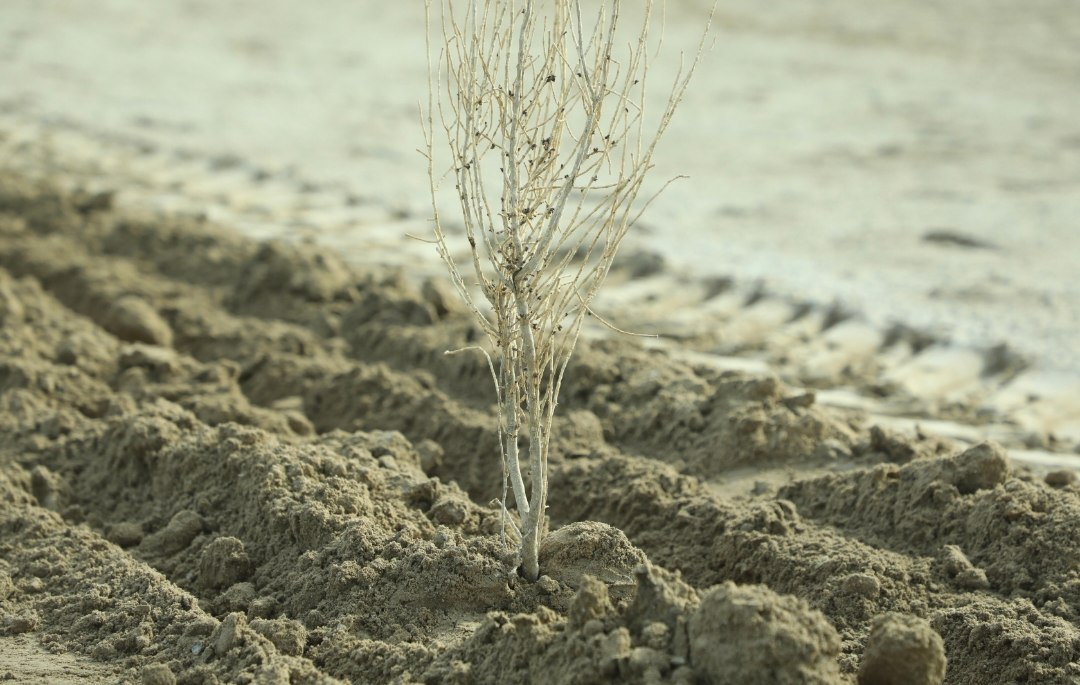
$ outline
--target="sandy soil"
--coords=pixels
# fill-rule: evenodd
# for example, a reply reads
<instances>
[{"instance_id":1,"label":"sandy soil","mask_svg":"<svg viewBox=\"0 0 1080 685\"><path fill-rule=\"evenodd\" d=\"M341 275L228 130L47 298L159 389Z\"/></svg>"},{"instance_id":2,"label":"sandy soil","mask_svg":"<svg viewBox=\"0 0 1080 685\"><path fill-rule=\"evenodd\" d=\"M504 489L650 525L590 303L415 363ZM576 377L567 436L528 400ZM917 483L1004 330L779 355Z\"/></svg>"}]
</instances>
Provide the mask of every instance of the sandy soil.
<instances>
[{"instance_id":1,"label":"sandy soil","mask_svg":"<svg viewBox=\"0 0 1080 685\"><path fill-rule=\"evenodd\" d=\"M958 683L1080 683L1080 289L1075 274L1080 245L1080 145L1074 115L1080 105L1080 15L1072 1L895 0L867 8L851 0L722 3L715 44L658 158L657 177L691 173L645 215L595 306L621 328L664 336L632 339L592 325L568 374L552 460L551 530L536 585L517 578L494 499L502 495L488 373L480 358L442 355L478 335L452 295L430 246L407 237L429 231L415 110L426 79L418 4L324 0L316 13L299 2L9 0L0 4L0 683ZM692 45L710 2L670 0L667 45Z\"/></svg>"},{"instance_id":2,"label":"sandy soil","mask_svg":"<svg viewBox=\"0 0 1080 685\"><path fill-rule=\"evenodd\" d=\"M356 269L318 248L254 242L206 220L116 210L107 194L69 191L6 173L0 183L0 676L16 682L271 683L277 682L572 683L608 682L875 683L1065 683L1080 680L1080 494L1071 471L1036 474L994 443L962 444L944 437L908 437L883 427L871 411L819 403L815 394L765 371L702 363L689 346L676 350L590 336L570 370L552 463L551 532L541 554L542 581L522 583L500 538L495 435L484 363L441 353L477 335L438 280L416 285L390 270ZM626 258L615 275L615 292L627 293L659 275Z\"/></svg>"}]
</instances>

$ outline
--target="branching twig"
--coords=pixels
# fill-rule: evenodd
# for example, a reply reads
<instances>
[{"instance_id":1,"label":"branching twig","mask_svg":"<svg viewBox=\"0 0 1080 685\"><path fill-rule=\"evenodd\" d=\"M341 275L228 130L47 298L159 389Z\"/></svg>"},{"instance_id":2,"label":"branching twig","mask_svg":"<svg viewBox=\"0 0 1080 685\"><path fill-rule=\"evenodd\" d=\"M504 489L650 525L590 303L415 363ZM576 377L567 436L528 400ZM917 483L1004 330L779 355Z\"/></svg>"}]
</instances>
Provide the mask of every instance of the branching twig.
<instances>
[{"instance_id":1,"label":"branching twig","mask_svg":"<svg viewBox=\"0 0 1080 685\"><path fill-rule=\"evenodd\" d=\"M429 28L429 69L431 84L423 128L434 215L434 241L455 287L489 339L498 364L488 355L489 368L495 381L504 479L502 506L506 515L506 482L512 489L520 520L522 571L530 580L538 578L538 546L544 530L551 427L564 374L590 306L631 224L655 196L638 200L658 140L665 131L702 53L701 46L687 69L679 70L655 128L646 128L646 85L650 62L651 0L643 0L644 20L622 50L619 29L621 0L602 0L594 24L583 21L579 0L472 0L459 10L459 0L441 0L441 49L434 56ZM438 209L439 181L453 178L468 243L473 277L467 281L452 255ZM444 166L436 162L436 118L446 140L449 157ZM522 430L528 435L528 459L519 459Z\"/></svg>"}]
</instances>

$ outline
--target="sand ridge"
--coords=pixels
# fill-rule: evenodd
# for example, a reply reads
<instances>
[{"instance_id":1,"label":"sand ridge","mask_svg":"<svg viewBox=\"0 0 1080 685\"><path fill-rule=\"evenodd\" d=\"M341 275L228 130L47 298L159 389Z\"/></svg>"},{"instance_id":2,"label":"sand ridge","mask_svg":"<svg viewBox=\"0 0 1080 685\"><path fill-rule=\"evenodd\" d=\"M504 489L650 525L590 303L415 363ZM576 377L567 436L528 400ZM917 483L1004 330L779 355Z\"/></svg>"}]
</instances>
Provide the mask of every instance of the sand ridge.
<instances>
[{"instance_id":1,"label":"sand ridge","mask_svg":"<svg viewBox=\"0 0 1080 685\"><path fill-rule=\"evenodd\" d=\"M552 461L551 539L541 556L542 582L522 583L501 540L495 430L482 360L441 355L475 337L475 330L438 283L416 284L388 269L350 267L320 248L250 241L204 219L118 210L101 194L73 191L8 174L0 178L0 436L0 607L4 642L31 637L47 650L103 664L131 682L713 682L873 682L899 646L918 645L926 674L947 658L946 683L1069 682L1080 676L1075 562L1080 503L1072 479L1036 475L992 443L964 445L943 437L909 436L879 427L868 412L820 404L813 393L761 372L715 368L627 339L590 338L571 368ZM746 468L783 477L746 477ZM644 278L625 265L628 283Z\"/></svg>"}]
</instances>

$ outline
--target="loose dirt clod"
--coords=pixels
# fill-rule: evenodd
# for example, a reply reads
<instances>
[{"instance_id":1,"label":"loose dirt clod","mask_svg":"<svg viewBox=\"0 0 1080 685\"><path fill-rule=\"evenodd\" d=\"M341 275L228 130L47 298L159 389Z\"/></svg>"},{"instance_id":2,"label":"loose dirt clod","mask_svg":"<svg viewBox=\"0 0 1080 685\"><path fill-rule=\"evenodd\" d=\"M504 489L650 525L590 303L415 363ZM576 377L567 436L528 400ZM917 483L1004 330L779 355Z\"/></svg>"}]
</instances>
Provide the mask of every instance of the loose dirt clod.
<instances>
[{"instance_id":1,"label":"loose dirt clod","mask_svg":"<svg viewBox=\"0 0 1080 685\"><path fill-rule=\"evenodd\" d=\"M619 594L633 585L634 568L646 561L645 555L639 550L634 548L623 532L607 524L589 521L582 521L569 524L553 531L545 537L540 549L541 568L554 579L576 589L580 587L585 576L590 575L598 578L608 584L620 588Z\"/></svg>"},{"instance_id":2,"label":"loose dirt clod","mask_svg":"<svg viewBox=\"0 0 1080 685\"><path fill-rule=\"evenodd\" d=\"M711 682L732 682L758 684L794 685L798 683L821 684L838 682L840 675L836 659L840 646L839 636L824 616L796 598L780 596L763 586L739 586L727 583L707 591L689 621L690 656L698 671Z\"/></svg>"},{"instance_id":3,"label":"loose dirt clod","mask_svg":"<svg viewBox=\"0 0 1080 685\"><path fill-rule=\"evenodd\" d=\"M945 647L941 638L924 619L905 614L887 613L874 619L867 645L858 674L858 684L863 685L939 685L943 682L946 671Z\"/></svg>"}]
</instances>

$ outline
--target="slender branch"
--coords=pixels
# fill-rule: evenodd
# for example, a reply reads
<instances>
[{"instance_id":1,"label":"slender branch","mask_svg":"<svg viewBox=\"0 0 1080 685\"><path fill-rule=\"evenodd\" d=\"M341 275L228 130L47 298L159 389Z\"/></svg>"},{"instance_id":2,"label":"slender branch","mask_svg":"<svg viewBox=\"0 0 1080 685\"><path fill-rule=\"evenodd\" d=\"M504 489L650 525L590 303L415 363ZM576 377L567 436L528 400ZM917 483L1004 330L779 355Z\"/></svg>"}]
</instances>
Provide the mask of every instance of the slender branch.
<instances>
[{"instance_id":1,"label":"slender branch","mask_svg":"<svg viewBox=\"0 0 1080 685\"><path fill-rule=\"evenodd\" d=\"M552 424L568 363L594 299L629 228L656 196L637 202L658 141L667 128L701 56L704 42L687 68L677 73L655 128L646 128L646 87L650 65L652 0L643 0L644 20L624 49L620 47L621 0L602 0L594 22L585 21L580 0L471 0L462 14L454 0L440 0L442 45L436 60L429 36L428 51L430 82L427 112L422 121L434 219L433 241L454 285L487 336L491 352L485 351L496 391L503 483L501 507L507 521L507 489L512 489L519 516L522 570L531 579L538 577L538 545L544 531ZM439 181L452 178L469 251L467 282L449 246L438 207ZM441 125L450 158L445 168L436 160L436 123ZM529 440L527 472L521 466L521 431ZM491 311L482 311L474 293L478 287ZM425 1L430 34L430 0ZM597 316L614 331L624 332Z\"/></svg>"}]
</instances>

